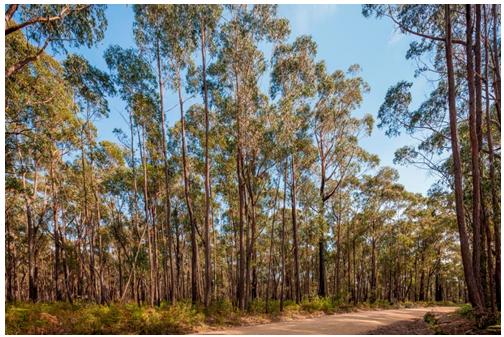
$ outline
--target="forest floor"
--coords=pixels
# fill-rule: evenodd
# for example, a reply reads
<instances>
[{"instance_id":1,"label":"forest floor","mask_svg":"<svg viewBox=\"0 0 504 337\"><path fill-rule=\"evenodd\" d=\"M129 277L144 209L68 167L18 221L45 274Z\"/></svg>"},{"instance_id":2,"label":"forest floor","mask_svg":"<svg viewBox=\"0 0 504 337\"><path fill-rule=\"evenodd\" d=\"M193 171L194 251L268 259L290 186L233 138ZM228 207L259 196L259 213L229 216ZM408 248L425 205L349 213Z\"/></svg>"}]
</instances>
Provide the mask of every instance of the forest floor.
<instances>
[{"instance_id":1,"label":"forest floor","mask_svg":"<svg viewBox=\"0 0 504 337\"><path fill-rule=\"evenodd\" d=\"M474 320L461 313L461 309L456 312L442 312L436 310L430 312L421 319L402 321L376 329L366 333L372 335L406 335L501 335L500 324L491 325L485 328L479 329L476 325Z\"/></svg>"},{"instance_id":2,"label":"forest floor","mask_svg":"<svg viewBox=\"0 0 504 337\"><path fill-rule=\"evenodd\" d=\"M286 322L282 322L244 327L210 332L203 332L203 334L245 335L308 335L312 334L329 335L347 335L366 334L380 327L384 327L384 334L387 326L392 326L398 322L412 322L422 321L425 314L431 312L438 314L452 313L458 308L437 306L435 307L429 307L402 309L361 311L343 314L329 315L320 317L303 319ZM401 330L399 334L414 334L412 330Z\"/></svg>"},{"instance_id":3,"label":"forest floor","mask_svg":"<svg viewBox=\"0 0 504 337\"><path fill-rule=\"evenodd\" d=\"M395 326L398 322L414 322L433 310L438 314L452 313L460 307L451 302L404 302L394 304L387 301L378 301L374 303L361 303L356 306L328 298L315 298L310 301L306 300L298 304L289 300L285 301L283 313L279 311L279 303L275 300L270 300L267 315L265 302L261 300L251 301L247 312L241 312L234 307L229 300L221 300L213 301L207 310L201 305L193 305L187 300L179 301L173 307L164 302L159 306L151 307L134 303L114 304L105 306L83 301L78 301L71 304L67 302L15 302L5 303L5 320L6 334L189 334L193 333L216 334L349 334L368 333L381 327L390 327L397 330L402 334L409 334L407 329L416 330L415 326L411 327ZM466 307L465 312L470 316L472 308L469 304L460 308L459 311ZM435 323L441 320L436 318Z\"/></svg>"}]
</instances>

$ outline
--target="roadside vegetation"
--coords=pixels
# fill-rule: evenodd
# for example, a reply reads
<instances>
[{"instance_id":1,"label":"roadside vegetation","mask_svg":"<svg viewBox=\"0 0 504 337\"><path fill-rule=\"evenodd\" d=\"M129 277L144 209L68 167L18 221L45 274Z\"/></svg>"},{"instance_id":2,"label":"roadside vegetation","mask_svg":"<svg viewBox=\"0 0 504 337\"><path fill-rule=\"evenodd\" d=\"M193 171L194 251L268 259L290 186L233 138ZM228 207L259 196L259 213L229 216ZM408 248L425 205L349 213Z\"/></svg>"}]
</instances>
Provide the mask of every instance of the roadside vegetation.
<instances>
[{"instance_id":1,"label":"roadside vegetation","mask_svg":"<svg viewBox=\"0 0 504 337\"><path fill-rule=\"evenodd\" d=\"M229 300L213 301L206 311L203 305L192 305L190 301L181 301L172 306L165 302L158 306L152 308L148 306L139 306L133 303L105 306L84 302L77 302L73 304L62 302L33 303L23 302L15 302L6 304L6 334L179 334L218 329L236 326L262 324L271 322L363 310L393 309L435 305L457 305L452 302L405 302L391 303L387 301L378 301L374 303L365 302L355 306L346 304L338 300L333 300L329 298L316 298L311 301L304 300L299 305L290 300L284 301L284 311L280 313L280 304L278 300L269 301L267 314L265 301L261 300L251 301L248 312L242 312L235 308Z\"/></svg>"},{"instance_id":2,"label":"roadside vegetation","mask_svg":"<svg viewBox=\"0 0 504 337\"><path fill-rule=\"evenodd\" d=\"M500 323L501 318L499 314L492 314L479 312L469 304L463 304L456 312L447 314L431 313L427 313L424 317L424 321L428 326L428 327L434 334L441 335L485 335L492 334L500 335L501 328Z\"/></svg>"}]
</instances>

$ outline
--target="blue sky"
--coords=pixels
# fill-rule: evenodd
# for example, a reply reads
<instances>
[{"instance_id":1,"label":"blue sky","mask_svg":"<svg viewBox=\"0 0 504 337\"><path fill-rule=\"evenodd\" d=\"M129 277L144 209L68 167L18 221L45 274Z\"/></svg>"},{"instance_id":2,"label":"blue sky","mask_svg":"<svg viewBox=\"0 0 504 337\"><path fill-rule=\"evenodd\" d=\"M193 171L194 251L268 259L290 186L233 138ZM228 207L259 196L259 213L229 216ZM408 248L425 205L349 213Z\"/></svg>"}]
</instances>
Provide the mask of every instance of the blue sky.
<instances>
[{"instance_id":1,"label":"blue sky","mask_svg":"<svg viewBox=\"0 0 504 337\"><path fill-rule=\"evenodd\" d=\"M318 45L318 60L325 60L328 70L332 72L337 69L347 70L350 65L359 63L363 71L361 75L371 87L371 93L364 97L362 107L355 112L356 117L369 113L375 117L375 128L371 137L363 140L361 144L366 150L379 156L381 166L392 166L400 172L400 182L410 191L425 194L431 185L436 179L426 171L410 166L406 167L393 164L395 150L405 145L416 144L408 135L389 139L384 130L377 129L377 112L384 99L387 89L401 80L413 81L413 106L417 105L432 91L424 77L414 78L415 62L404 58L412 38L395 32L392 22L386 19L366 19L361 13L361 5L279 5L279 15L288 19L291 25L291 42L299 35L310 35ZM133 17L132 7L123 5L109 5L107 10L108 28L105 34L105 38L96 48L74 51L83 55L94 65L103 70L107 69L103 56L105 49L113 43L125 47L134 46L132 29ZM98 128L100 140L116 140L111 131L115 128L127 128L119 112L124 113L124 103L118 98L109 98L110 116L95 123ZM179 113L176 108L166 114L170 126L179 119ZM165 106L171 107L177 103L174 95L167 94ZM263 49L268 59L270 49L266 47ZM187 108L192 103L197 102L199 98L186 103ZM266 91L267 82L262 84Z\"/></svg>"}]
</instances>

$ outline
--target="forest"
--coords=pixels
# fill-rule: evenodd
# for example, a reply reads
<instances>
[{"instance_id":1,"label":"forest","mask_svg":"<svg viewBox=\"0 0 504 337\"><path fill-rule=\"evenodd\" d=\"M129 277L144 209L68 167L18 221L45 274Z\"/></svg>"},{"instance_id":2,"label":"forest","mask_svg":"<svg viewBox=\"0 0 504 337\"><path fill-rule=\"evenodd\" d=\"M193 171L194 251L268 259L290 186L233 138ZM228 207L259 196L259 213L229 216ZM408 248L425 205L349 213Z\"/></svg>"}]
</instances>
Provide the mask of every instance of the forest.
<instances>
[{"instance_id":1,"label":"forest","mask_svg":"<svg viewBox=\"0 0 504 337\"><path fill-rule=\"evenodd\" d=\"M362 15L371 21L391 20L399 32L414 37L405 57L418 65L414 75L432 77L432 89L417 107L411 107L411 83L405 80L390 86L380 107L361 117L354 116L371 89L358 63L346 69L330 69L317 56L317 42L309 35L292 37L289 21L278 14L278 5L131 5L135 24L123 29L133 36L136 46L109 45L103 56L108 68L100 69L74 50L93 47L105 38L107 26L106 5L5 5L5 303L61 303L109 306L126 304L150 308L173 308L181 303L204 310L224 304L237 312L282 312L286 307L323 301L349 306L381 304L441 302L469 303L481 316L501 312L501 5L362 5ZM390 138L408 134L414 145L397 145L394 164L412 166L437 178L427 195L410 192L400 183L398 170L380 164L379 156L362 149L360 142L371 135L375 125ZM129 128L114 128L116 141L100 140L96 121L107 117L123 120ZM117 97L126 104L123 112L112 107L107 97ZM180 117L170 124L165 114L176 110ZM267 44L271 55L262 52Z\"/></svg>"}]
</instances>

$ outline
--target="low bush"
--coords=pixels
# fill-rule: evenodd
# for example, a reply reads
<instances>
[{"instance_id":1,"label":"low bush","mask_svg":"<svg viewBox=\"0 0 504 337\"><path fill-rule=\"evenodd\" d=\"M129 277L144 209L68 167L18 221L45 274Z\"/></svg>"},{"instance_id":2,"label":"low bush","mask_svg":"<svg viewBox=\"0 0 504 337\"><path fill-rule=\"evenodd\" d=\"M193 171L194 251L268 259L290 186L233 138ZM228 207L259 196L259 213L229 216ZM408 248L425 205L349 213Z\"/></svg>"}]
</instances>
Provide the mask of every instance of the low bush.
<instances>
[{"instance_id":1,"label":"low bush","mask_svg":"<svg viewBox=\"0 0 504 337\"><path fill-rule=\"evenodd\" d=\"M168 309L161 307L157 308L139 307L134 304L114 304L110 306L103 306L86 303L77 303L72 305L67 303L23 303L7 304L6 309L6 334L171 334L191 331L202 322L204 316L197 308L180 301L176 306Z\"/></svg>"},{"instance_id":2,"label":"low bush","mask_svg":"<svg viewBox=\"0 0 504 337\"><path fill-rule=\"evenodd\" d=\"M474 319L474 315L473 308L470 304L465 304L461 306L457 311L458 314L465 318L472 319Z\"/></svg>"},{"instance_id":3,"label":"low bush","mask_svg":"<svg viewBox=\"0 0 504 337\"><path fill-rule=\"evenodd\" d=\"M406 308L412 308L416 306L415 303L407 301L403 303L403 306Z\"/></svg>"},{"instance_id":4,"label":"low bush","mask_svg":"<svg viewBox=\"0 0 504 337\"><path fill-rule=\"evenodd\" d=\"M252 314L265 313L266 303L265 301L259 298L257 298L252 301L249 302L248 308L248 312Z\"/></svg>"},{"instance_id":5,"label":"low bush","mask_svg":"<svg viewBox=\"0 0 504 337\"><path fill-rule=\"evenodd\" d=\"M306 301L301 302L301 309L306 312L311 313L319 311L323 311L325 313L330 314L336 312L343 307L345 307L340 300L332 298L323 298L317 297L310 301L304 300Z\"/></svg>"},{"instance_id":6,"label":"low bush","mask_svg":"<svg viewBox=\"0 0 504 337\"><path fill-rule=\"evenodd\" d=\"M424 315L424 320L427 324L431 325L436 323L436 319L433 313L432 313L429 312Z\"/></svg>"},{"instance_id":7,"label":"low bush","mask_svg":"<svg viewBox=\"0 0 504 337\"><path fill-rule=\"evenodd\" d=\"M79 301L72 304L63 302L41 303L17 302L6 304L5 324L7 334L168 334L193 332L204 326L233 326L243 324L245 319L249 322L274 320L278 315L282 315L323 313L330 314L347 311L354 308L353 304L348 304L343 299L315 297L303 300L299 305L291 300L284 300L284 312L280 313L280 300L269 300L266 313L266 302L261 299L255 299L249 303L247 312L240 312L230 300L224 299L214 300L206 310L202 305L193 305L190 300L180 300L173 306L163 301L159 307L138 306L134 303L116 304L109 306L103 306L88 302ZM395 304L385 300L379 300L373 303L367 302L359 304L355 307L364 309L424 306L431 304L426 302L420 303L405 302ZM459 310L460 314L468 318L475 319L471 305L464 305ZM488 326L494 324L495 318L481 319L481 326ZM436 305L452 305L451 302L443 302Z\"/></svg>"}]
</instances>

